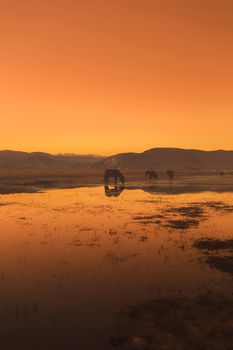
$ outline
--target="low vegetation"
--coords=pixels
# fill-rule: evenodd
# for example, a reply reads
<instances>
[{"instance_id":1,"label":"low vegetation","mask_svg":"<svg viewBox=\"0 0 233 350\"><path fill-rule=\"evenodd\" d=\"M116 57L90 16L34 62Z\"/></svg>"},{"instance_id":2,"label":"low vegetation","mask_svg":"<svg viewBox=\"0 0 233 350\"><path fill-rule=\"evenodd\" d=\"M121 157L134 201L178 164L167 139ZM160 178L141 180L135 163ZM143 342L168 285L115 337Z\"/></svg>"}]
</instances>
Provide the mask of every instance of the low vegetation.
<instances>
[{"instance_id":1,"label":"low vegetation","mask_svg":"<svg viewBox=\"0 0 233 350\"><path fill-rule=\"evenodd\" d=\"M150 350L195 350L199 349L206 350L223 350L232 349L233 339L233 326L232 322L233 304L233 300L226 297L206 294L195 297L187 297L183 296L167 298L160 298L129 307L121 312L118 316L115 334L110 340L111 347L123 350L137 349Z\"/></svg>"}]
</instances>

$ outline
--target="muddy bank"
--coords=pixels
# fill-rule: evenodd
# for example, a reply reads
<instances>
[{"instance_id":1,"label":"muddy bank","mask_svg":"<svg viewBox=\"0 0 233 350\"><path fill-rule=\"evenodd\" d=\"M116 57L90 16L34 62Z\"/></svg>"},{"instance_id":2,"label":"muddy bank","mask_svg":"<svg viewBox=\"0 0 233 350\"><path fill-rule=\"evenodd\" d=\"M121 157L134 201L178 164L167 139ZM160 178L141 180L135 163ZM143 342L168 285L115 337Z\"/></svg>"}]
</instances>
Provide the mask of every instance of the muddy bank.
<instances>
[{"instance_id":1,"label":"muddy bank","mask_svg":"<svg viewBox=\"0 0 233 350\"><path fill-rule=\"evenodd\" d=\"M73 169L61 171L61 169L51 172L45 171L42 169L38 170L34 169L25 170L17 172L11 169L5 169L0 176L0 193L14 193L31 192L42 189L47 188L55 189L59 188L63 189L81 187L88 187L92 185L103 185L103 171L94 171L90 169L82 170ZM145 179L144 173L133 172L125 172L126 182L123 190L141 190L145 192L157 195L158 194L183 194L187 193L212 192L220 193L229 192L233 192L232 176L228 176L223 178L211 175L200 176L191 174L177 174L176 178L172 181L171 181L164 177L160 178L155 184Z\"/></svg>"},{"instance_id":2,"label":"muddy bank","mask_svg":"<svg viewBox=\"0 0 233 350\"><path fill-rule=\"evenodd\" d=\"M8 194L25 193L35 193L41 190L42 189L34 187L21 185L7 184L0 184L0 194Z\"/></svg>"},{"instance_id":3,"label":"muddy bank","mask_svg":"<svg viewBox=\"0 0 233 350\"><path fill-rule=\"evenodd\" d=\"M145 192L153 194L167 194L171 195L184 194L188 193L192 194L204 192L213 192L220 193L233 192L233 187L232 183L212 183L211 181L204 184L199 182L191 183L193 182L187 183L183 182L180 178L178 182L178 180L171 183L165 181L163 182L158 182L155 186L147 185L134 185L132 182L132 185L127 185L125 188L129 190L137 190L139 189Z\"/></svg>"},{"instance_id":4,"label":"muddy bank","mask_svg":"<svg viewBox=\"0 0 233 350\"><path fill-rule=\"evenodd\" d=\"M96 186L101 184L100 182L96 182L90 180L84 181L76 179L45 179L8 179L3 182L0 182L0 194L5 194L28 193L34 193L50 189L68 189L84 187L89 187Z\"/></svg>"}]
</instances>

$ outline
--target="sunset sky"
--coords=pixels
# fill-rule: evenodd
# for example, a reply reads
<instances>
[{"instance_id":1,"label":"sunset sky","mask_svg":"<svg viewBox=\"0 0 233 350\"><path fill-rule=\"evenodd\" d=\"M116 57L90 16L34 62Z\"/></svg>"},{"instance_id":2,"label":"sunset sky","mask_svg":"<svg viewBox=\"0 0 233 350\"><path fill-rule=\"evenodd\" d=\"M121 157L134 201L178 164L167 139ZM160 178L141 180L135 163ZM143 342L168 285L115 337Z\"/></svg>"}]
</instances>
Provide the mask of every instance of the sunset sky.
<instances>
[{"instance_id":1,"label":"sunset sky","mask_svg":"<svg viewBox=\"0 0 233 350\"><path fill-rule=\"evenodd\" d=\"M233 149L233 0L0 0L0 42L1 46L0 63L0 149L8 149L32 151L88 153L109 154L127 151L141 151L154 147L174 147L208 149Z\"/></svg>"}]
</instances>

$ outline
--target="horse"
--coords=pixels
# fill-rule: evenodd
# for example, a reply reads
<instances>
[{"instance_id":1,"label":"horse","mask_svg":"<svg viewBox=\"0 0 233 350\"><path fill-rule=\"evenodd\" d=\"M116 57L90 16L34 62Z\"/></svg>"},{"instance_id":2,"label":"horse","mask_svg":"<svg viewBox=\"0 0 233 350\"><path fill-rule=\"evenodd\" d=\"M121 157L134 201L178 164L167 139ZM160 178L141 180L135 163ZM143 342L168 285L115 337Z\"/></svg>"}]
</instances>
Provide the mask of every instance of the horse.
<instances>
[{"instance_id":1,"label":"horse","mask_svg":"<svg viewBox=\"0 0 233 350\"><path fill-rule=\"evenodd\" d=\"M146 177L149 177L149 180L154 179L154 181L158 179L158 175L156 171L151 170L147 170L145 174Z\"/></svg>"},{"instance_id":2,"label":"horse","mask_svg":"<svg viewBox=\"0 0 233 350\"><path fill-rule=\"evenodd\" d=\"M166 173L169 178L169 180L173 180L174 178L174 174L175 174L174 170L167 170Z\"/></svg>"},{"instance_id":3,"label":"horse","mask_svg":"<svg viewBox=\"0 0 233 350\"><path fill-rule=\"evenodd\" d=\"M105 172L104 180L105 184L108 184L111 177L114 178L115 184L116 187L117 185L117 180L119 179L123 185L125 182L125 178L121 172L117 169L106 169Z\"/></svg>"}]
</instances>

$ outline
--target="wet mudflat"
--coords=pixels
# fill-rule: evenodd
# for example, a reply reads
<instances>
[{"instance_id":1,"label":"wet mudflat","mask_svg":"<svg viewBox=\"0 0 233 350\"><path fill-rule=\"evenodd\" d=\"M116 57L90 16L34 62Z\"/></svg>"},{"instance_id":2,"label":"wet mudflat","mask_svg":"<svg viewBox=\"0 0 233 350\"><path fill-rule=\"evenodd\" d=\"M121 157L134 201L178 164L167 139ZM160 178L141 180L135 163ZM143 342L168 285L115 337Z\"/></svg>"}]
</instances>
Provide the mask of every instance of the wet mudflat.
<instances>
[{"instance_id":1,"label":"wet mudflat","mask_svg":"<svg viewBox=\"0 0 233 350\"><path fill-rule=\"evenodd\" d=\"M188 194L171 195L139 190L124 190L117 196L106 196L104 187L61 190L52 190L41 193L2 195L0 199L0 322L1 346L5 349L90 349L133 348L135 336L144 339L149 348L169 348L169 344L162 341L161 334L171 334L170 339L179 333L179 340L175 339L178 348L183 346L189 349L189 332L196 332L198 344L205 341L201 325L208 322L204 308L209 306L210 314L219 310L215 325L220 325L227 305L231 305L233 281L232 244L233 194L208 192ZM180 331L175 332L171 325L171 317L180 317ZM196 325L182 318L180 308L187 311L191 318L197 319ZM162 310L168 308L169 303L175 306L172 316ZM161 319L165 333L159 327L155 314ZM220 334L226 334L229 327L225 325ZM199 295L209 298L205 305ZM213 301L216 295L221 295L220 299ZM186 323L189 327L183 331Z\"/></svg>"}]
</instances>

